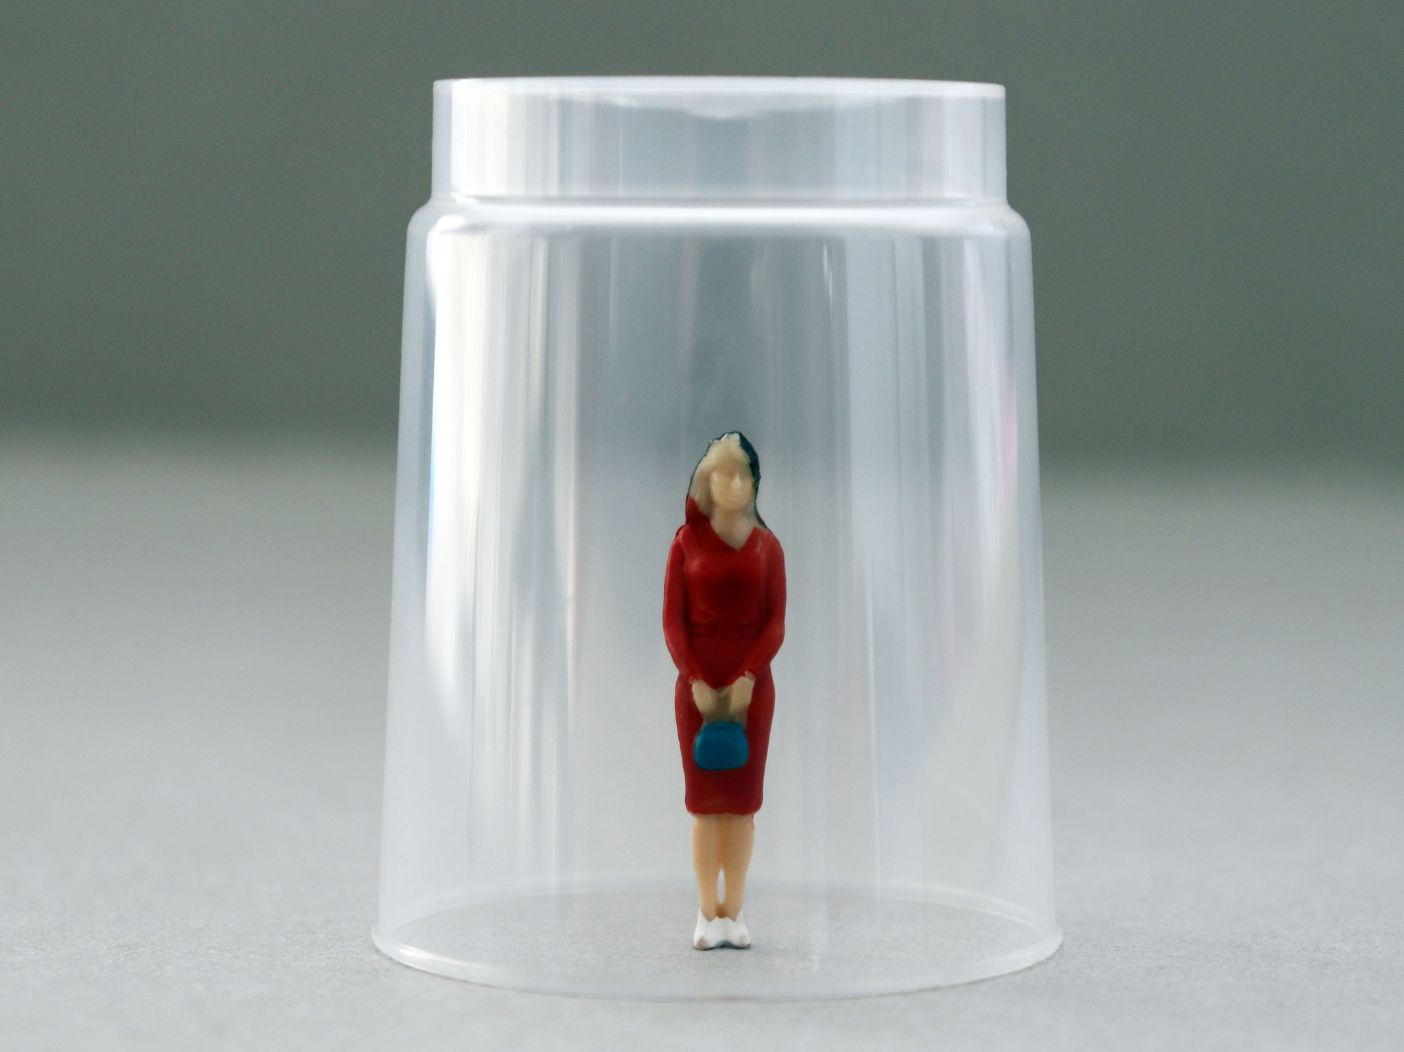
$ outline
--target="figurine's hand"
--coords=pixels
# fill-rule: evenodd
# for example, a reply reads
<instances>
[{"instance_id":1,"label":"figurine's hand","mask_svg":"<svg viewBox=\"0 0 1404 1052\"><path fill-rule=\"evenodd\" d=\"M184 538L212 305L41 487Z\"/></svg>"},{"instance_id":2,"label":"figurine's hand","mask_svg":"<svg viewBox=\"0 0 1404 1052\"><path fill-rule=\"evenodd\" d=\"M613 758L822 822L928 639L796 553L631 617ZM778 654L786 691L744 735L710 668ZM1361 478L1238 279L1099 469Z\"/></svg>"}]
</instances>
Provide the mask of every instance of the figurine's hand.
<instances>
[{"instance_id":1,"label":"figurine's hand","mask_svg":"<svg viewBox=\"0 0 1404 1052\"><path fill-rule=\"evenodd\" d=\"M733 713L740 715L744 714L751 703L755 679L749 674L744 674L727 688L728 689Z\"/></svg>"},{"instance_id":2,"label":"figurine's hand","mask_svg":"<svg viewBox=\"0 0 1404 1052\"><path fill-rule=\"evenodd\" d=\"M691 693L696 706L704 718L711 718L717 710L719 701L718 693L704 681L700 679L694 679L691 683Z\"/></svg>"}]
</instances>

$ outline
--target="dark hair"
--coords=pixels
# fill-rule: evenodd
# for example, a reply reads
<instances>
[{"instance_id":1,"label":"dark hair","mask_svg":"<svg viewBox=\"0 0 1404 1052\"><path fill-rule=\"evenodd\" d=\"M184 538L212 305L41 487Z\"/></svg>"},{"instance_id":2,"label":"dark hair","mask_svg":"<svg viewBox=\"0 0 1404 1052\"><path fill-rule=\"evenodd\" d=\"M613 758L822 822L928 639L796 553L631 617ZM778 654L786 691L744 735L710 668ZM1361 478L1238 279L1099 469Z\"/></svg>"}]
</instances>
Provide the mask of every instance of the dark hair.
<instances>
[{"instance_id":1,"label":"dark hair","mask_svg":"<svg viewBox=\"0 0 1404 1052\"><path fill-rule=\"evenodd\" d=\"M694 466L689 476L689 496L692 481L702 461L715 443L734 433L738 439L739 444L747 459L757 500L761 478L761 473L759 457L755 447L740 430L724 432L709 441L707 447ZM753 506L758 524L769 529L758 509L758 505L753 499Z\"/></svg>"}]
</instances>

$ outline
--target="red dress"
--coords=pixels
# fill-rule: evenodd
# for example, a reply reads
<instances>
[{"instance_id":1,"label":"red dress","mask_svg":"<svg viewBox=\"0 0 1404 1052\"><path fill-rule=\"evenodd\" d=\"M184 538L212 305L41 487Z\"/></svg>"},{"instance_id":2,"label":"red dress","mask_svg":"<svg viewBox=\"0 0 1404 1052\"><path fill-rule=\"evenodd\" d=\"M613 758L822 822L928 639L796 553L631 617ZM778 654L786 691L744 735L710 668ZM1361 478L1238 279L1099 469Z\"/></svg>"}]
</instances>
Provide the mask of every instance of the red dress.
<instances>
[{"instance_id":1,"label":"red dress","mask_svg":"<svg viewBox=\"0 0 1404 1052\"><path fill-rule=\"evenodd\" d=\"M669 552L664 588L663 621L665 641L679 673L675 687L675 714L685 779L687 810L693 814L753 814L761 808L764 771L775 699L770 663L783 641L786 588L783 550L773 533L757 524L739 550L722 539L691 496L686 500L686 520L676 533ZM691 693L691 680L698 677L714 688L725 688L747 671L756 677L745 726L750 756L744 767L728 771L702 770L693 760L693 741L703 722Z\"/></svg>"}]
</instances>

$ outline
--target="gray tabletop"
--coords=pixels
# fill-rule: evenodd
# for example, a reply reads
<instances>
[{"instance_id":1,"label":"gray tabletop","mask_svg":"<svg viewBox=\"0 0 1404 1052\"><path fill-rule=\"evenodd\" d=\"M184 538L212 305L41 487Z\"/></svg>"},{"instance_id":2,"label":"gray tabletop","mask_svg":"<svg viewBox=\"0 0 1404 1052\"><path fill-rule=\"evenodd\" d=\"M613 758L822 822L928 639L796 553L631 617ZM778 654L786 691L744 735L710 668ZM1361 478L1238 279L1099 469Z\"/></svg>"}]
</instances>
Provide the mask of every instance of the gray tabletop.
<instances>
[{"instance_id":1,"label":"gray tabletop","mask_svg":"<svg viewBox=\"0 0 1404 1052\"><path fill-rule=\"evenodd\" d=\"M1334 471L1054 471L1045 475L1054 811L1062 949L1052 960L1010 977L922 994L819 1003L701 1005L616 1003L495 991L422 974L383 959L369 943L377 862L392 474L387 452L308 445L206 445L8 435L0 446L0 929L0 1044L7 1048L499 1048L1041 1048L1401 1048L1404 1031L1404 482Z\"/></svg>"}]
</instances>

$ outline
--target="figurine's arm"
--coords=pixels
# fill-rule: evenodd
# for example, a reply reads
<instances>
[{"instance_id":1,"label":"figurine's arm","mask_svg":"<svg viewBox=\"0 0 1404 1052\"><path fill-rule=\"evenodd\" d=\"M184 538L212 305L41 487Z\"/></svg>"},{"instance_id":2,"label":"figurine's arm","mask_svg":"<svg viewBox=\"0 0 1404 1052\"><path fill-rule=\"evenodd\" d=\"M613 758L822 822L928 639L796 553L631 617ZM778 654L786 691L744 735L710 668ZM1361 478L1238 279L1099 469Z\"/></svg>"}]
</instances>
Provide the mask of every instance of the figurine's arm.
<instances>
[{"instance_id":1,"label":"figurine's arm","mask_svg":"<svg viewBox=\"0 0 1404 1052\"><path fill-rule=\"evenodd\" d=\"M744 675L748 675L754 680L770 663L777 653L783 641L786 606L786 582L784 553L777 541L774 546L768 569L767 582L767 617L760 633L753 642L742 667Z\"/></svg>"},{"instance_id":2,"label":"figurine's arm","mask_svg":"<svg viewBox=\"0 0 1404 1052\"><path fill-rule=\"evenodd\" d=\"M691 681L701 678L687 638L686 595L683 568L683 551L680 537L675 536L670 549L665 576L663 604L663 626L665 641L673 661L678 670Z\"/></svg>"}]
</instances>

